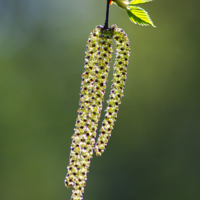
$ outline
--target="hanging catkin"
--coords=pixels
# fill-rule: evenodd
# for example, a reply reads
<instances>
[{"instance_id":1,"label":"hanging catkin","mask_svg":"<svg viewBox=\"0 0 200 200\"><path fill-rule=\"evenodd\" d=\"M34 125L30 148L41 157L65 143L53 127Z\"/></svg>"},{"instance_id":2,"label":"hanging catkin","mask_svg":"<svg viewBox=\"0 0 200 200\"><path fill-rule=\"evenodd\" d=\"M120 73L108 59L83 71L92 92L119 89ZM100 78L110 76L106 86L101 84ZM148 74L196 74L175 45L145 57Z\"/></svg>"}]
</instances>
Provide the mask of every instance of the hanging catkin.
<instances>
[{"instance_id":1,"label":"hanging catkin","mask_svg":"<svg viewBox=\"0 0 200 200\"><path fill-rule=\"evenodd\" d=\"M93 156L93 150L95 149L97 156L101 155L105 149L116 119L121 97L123 96L127 71L128 59L130 55L129 41L124 31L115 25L113 25L110 29L104 30L102 26L97 26L90 35L86 46L84 71L82 77L80 97L78 113L75 126L74 133L72 140L69 164L67 168L68 170L65 180L66 187L73 187L71 199L74 200L81 200L83 197L84 187L85 187L91 159ZM106 84L110 67L109 65L112 55L112 37L116 43L116 60L115 60L113 77L111 90L106 111L105 119L103 120L102 125L97 143L95 144L96 133L98 126L98 122L100 118L104 96L106 88Z\"/></svg>"},{"instance_id":2,"label":"hanging catkin","mask_svg":"<svg viewBox=\"0 0 200 200\"><path fill-rule=\"evenodd\" d=\"M116 121L117 115L119 108L119 104L121 104L121 100L120 100L124 95L125 82L127 74L127 70L128 62L130 55L130 47L128 38L125 32L121 29L114 26L112 26L113 30L113 39L115 40L116 44L116 57L114 65L114 69L112 83L109 99L107 102L108 105L106 109L106 113L100 129L100 133L99 137L95 146L95 151L97 156L101 156L105 149L107 145L107 143L111 135L111 132L114 126L114 122Z\"/></svg>"}]
</instances>

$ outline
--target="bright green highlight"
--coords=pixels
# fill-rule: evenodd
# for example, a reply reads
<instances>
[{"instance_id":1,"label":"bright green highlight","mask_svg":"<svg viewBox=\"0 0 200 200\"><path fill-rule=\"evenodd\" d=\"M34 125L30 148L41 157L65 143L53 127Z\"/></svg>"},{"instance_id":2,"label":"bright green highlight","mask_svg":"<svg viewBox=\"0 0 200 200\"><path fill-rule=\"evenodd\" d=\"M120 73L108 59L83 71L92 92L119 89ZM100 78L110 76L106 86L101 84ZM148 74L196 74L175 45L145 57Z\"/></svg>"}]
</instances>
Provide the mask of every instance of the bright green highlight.
<instances>
[{"instance_id":1,"label":"bright green highlight","mask_svg":"<svg viewBox=\"0 0 200 200\"><path fill-rule=\"evenodd\" d=\"M128 5L133 5L140 4L148 2L151 2L153 0L134 0Z\"/></svg>"}]
</instances>

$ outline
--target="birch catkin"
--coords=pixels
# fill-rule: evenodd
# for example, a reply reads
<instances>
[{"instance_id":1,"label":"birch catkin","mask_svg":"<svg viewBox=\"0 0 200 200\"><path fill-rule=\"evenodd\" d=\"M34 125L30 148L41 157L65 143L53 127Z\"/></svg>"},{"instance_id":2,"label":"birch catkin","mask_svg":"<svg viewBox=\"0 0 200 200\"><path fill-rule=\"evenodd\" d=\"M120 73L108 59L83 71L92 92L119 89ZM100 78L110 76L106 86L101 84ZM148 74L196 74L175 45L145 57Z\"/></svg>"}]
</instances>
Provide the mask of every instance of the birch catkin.
<instances>
[{"instance_id":1,"label":"birch catkin","mask_svg":"<svg viewBox=\"0 0 200 200\"><path fill-rule=\"evenodd\" d=\"M109 96L109 100L107 102L108 105L106 109L106 114L101 126L100 131L99 137L95 146L95 151L97 156L101 156L105 149L107 145L107 143L111 135L111 132L114 126L114 122L116 121L117 115L119 108L119 104L121 104L121 98L124 94L125 82L127 74L128 58L129 60L130 54L130 47L128 38L125 32L121 29L116 27L117 26L112 26L113 32L113 39L115 40L116 44L116 57L114 65L114 69L112 82L111 91Z\"/></svg>"},{"instance_id":2,"label":"birch catkin","mask_svg":"<svg viewBox=\"0 0 200 200\"><path fill-rule=\"evenodd\" d=\"M81 200L83 197L84 188L86 184L87 174L89 171L90 161L93 156L93 150L95 149L97 157L101 155L105 149L115 122L120 103L121 103L120 99L123 95L123 90L124 90L127 71L128 60L130 55L129 41L124 31L115 25L114 25L109 29L103 30L101 26L97 26L88 38L85 55L85 64L82 76L81 88L78 115L75 126L74 133L72 140L69 164L67 168L68 170L65 180L66 187L73 186L71 200ZM115 60L113 77L111 90L106 111L105 119L103 121L99 137L95 146L96 133L98 126L98 122L100 118L104 96L106 88L106 84L110 67L109 64L111 60L112 52L112 37L116 43L116 60Z\"/></svg>"},{"instance_id":3,"label":"birch catkin","mask_svg":"<svg viewBox=\"0 0 200 200\"><path fill-rule=\"evenodd\" d=\"M96 132L102 108L102 102L104 97L109 69L109 63L111 58L112 46L112 34L108 31L104 33L101 31L102 27L96 27L89 37L86 48L85 57L85 63L81 86L80 99L79 103L80 107L78 110L78 115L75 126L74 133L72 137L72 142L70 156L70 163L68 167L67 166L68 172L65 181L66 187L73 186L72 199L82 199L82 195L84 191L85 182L86 182L90 164L90 161L93 155L94 143L95 145Z\"/></svg>"}]
</instances>

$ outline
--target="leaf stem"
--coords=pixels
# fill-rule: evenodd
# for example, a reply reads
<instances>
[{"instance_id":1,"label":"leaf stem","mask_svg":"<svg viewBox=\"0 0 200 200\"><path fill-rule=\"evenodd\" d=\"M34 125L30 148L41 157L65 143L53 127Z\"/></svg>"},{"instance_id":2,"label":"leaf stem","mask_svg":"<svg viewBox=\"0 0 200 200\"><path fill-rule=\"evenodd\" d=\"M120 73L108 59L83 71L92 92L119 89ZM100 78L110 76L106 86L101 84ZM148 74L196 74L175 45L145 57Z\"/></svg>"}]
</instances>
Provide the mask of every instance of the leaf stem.
<instances>
[{"instance_id":1,"label":"leaf stem","mask_svg":"<svg viewBox=\"0 0 200 200\"><path fill-rule=\"evenodd\" d=\"M109 12L109 8L110 0L107 0L107 5L106 16L105 23L103 29L103 30L108 29L108 24Z\"/></svg>"}]
</instances>

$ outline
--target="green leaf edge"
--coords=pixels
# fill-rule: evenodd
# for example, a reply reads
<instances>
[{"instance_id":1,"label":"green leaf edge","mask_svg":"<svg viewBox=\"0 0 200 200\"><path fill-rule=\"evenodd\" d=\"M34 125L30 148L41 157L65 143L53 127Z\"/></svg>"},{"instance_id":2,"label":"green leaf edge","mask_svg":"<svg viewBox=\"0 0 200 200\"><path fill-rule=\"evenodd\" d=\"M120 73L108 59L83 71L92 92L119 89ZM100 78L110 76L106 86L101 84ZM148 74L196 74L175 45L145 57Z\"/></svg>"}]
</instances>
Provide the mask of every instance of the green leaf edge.
<instances>
[{"instance_id":1,"label":"green leaf edge","mask_svg":"<svg viewBox=\"0 0 200 200\"><path fill-rule=\"evenodd\" d=\"M156 28L156 27L153 23L153 22L148 14L145 10L140 7L136 6L129 6L130 8L131 9L127 11L128 15L129 15L129 19L135 24L141 25L144 26L148 26L150 25ZM145 14L149 21L149 22L142 19L134 14L135 13L130 11L132 11L131 8L135 8L140 10Z\"/></svg>"}]
</instances>

